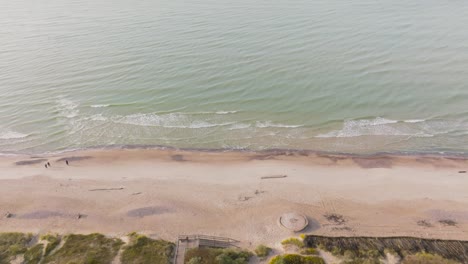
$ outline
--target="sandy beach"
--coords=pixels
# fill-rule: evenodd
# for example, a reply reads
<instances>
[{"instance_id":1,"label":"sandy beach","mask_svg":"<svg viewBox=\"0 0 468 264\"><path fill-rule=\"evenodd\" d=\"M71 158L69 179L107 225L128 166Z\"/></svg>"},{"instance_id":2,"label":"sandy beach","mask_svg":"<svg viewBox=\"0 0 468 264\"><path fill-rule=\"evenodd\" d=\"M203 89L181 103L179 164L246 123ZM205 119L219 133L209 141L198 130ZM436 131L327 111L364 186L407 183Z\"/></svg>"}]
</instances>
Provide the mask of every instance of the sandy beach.
<instances>
[{"instance_id":1,"label":"sandy beach","mask_svg":"<svg viewBox=\"0 0 468 264\"><path fill-rule=\"evenodd\" d=\"M467 158L419 156L376 156L364 157L337 155L322 155L314 153L277 151L257 153L130 149L126 150L92 150L66 153L52 156L5 156L0 158L0 231L79 233L99 232L119 236L135 230L156 237L171 240L182 234L203 234L229 237L240 241L246 247L262 243L273 246L281 240L294 234L278 226L278 219L283 213L298 212L307 216L310 226L302 232L333 236L415 236L427 238L468 240L468 174L462 172L468 169ZM331 213L343 217L341 222L326 220ZM46 160L52 164L50 168L43 167ZM69 160L69 167L64 161Z\"/></svg>"}]
</instances>

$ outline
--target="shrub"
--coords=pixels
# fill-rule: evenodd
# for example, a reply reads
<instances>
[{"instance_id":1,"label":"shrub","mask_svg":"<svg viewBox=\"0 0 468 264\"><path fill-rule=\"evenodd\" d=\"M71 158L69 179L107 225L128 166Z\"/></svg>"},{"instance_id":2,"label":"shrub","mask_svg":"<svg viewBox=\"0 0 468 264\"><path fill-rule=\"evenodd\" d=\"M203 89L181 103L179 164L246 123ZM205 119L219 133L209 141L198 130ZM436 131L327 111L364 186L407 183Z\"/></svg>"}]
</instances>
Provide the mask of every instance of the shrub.
<instances>
[{"instance_id":1,"label":"shrub","mask_svg":"<svg viewBox=\"0 0 468 264\"><path fill-rule=\"evenodd\" d=\"M24 262L28 264L38 264L40 261L42 257L44 246L43 244L36 244L36 245L27 250L24 255Z\"/></svg>"},{"instance_id":2,"label":"shrub","mask_svg":"<svg viewBox=\"0 0 468 264\"><path fill-rule=\"evenodd\" d=\"M46 256L54 249L60 244L60 238L58 235L54 235L49 234L41 236L41 240L49 241L48 242L45 251L44 255Z\"/></svg>"},{"instance_id":3,"label":"shrub","mask_svg":"<svg viewBox=\"0 0 468 264\"><path fill-rule=\"evenodd\" d=\"M257 256L261 258L265 258L266 257L270 254L271 250L272 249L264 245L258 245L254 252Z\"/></svg>"},{"instance_id":4,"label":"shrub","mask_svg":"<svg viewBox=\"0 0 468 264\"><path fill-rule=\"evenodd\" d=\"M27 247L28 243L32 240L33 236L31 234L15 233L2 233L0 236L0 264L8 264L12 260L13 260L16 255L25 253L27 251Z\"/></svg>"},{"instance_id":5,"label":"shrub","mask_svg":"<svg viewBox=\"0 0 468 264\"><path fill-rule=\"evenodd\" d=\"M457 264L458 262L452 260L446 259L438 255L426 253L416 253L418 254L407 256L402 262L402 264Z\"/></svg>"},{"instance_id":6,"label":"shrub","mask_svg":"<svg viewBox=\"0 0 468 264\"><path fill-rule=\"evenodd\" d=\"M341 249L335 246L335 247L332 248L331 253L331 254L335 256L339 256L343 254L342 253Z\"/></svg>"},{"instance_id":7,"label":"shrub","mask_svg":"<svg viewBox=\"0 0 468 264\"><path fill-rule=\"evenodd\" d=\"M345 250L344 252L340 249L338 247L334 247L332 250L332 254L336 256L340 256L342 255L344 260L343 263L350 264L379 264L381 263L380 258L381 257L379 251L375 250L355 250L357 251L349 250Z\"/></svg>"},{"instance_id":8,"label":"shrub","mask_svg":"<svg viewBox=\"0 0 468 264\"><path fill-rule=\"evenodd\" d=\"M314 248L305 248L301 250L300 253L304 255L318 255L318 251Z\"/></svg>"},{"instance_id":9,"label":"shrub","mask_svg":"<svg viewBox=\"0 0 468 264\"><path fill-rule=\"evenodd\" d=\"M356 258L356 254L352 251L350 250L346 250L343 254L344 258L347 260L354 260L352 259Z\"/></svg>"},{"instance_id":10,"label":"shrub","mask_svg":"<svg viewBox=\"0 0 468 264\"><path fill-rule=\"evenodd\" d=\"M281 255L277 255L279 256L276 256L270 260L269 264L284 264L284 261L282 256Z\"/></svg>"},{"instance_id":11,"label":"shrub","mask_svg":"<svg viewBox=\"0 0 468 264\"><path fill-rule=\"evenodd\" d=\"M130 264L137 263L146 263L165 264L169 264L173 253L174 248L175 244L162 240L154 240L145 236L134 233L130 233L130 241L129 245L125 246L123 250L121 258L121 262Z\"/></svg>"},{"instance_id":12,"label":"shrub","mask_svg":"<svg viewBox=\"0 0 468 264\"><path fill-rule=\"evenodd\" d=\"M64 238L65 242L62 247L50 255L45 257L44 263L64 264L67 263L97 263L101 264L111 263L117 254L123 242L119 239L113 238L108 238L101 234L93 233L95 234L83 235L74 235L76 234L69 235Z\"/></svg>"},{"instance_id":13,"label":"shrub","mask_svg":"<svg viewBox=\"0 0 468 264\"><path fill-rule=\"evenodd\" d=\"M202 264L203 262L201 258L202 257L193 257L195 258L191 258L188 262L188 264Z\"/></svg>"},{"instance_id":14,"label":"shrub","mask_svg":"<svg viewBox=\"0 0 468 264\"><path fill-rule=\"evenodd\" d=\"M206 264L247 264L252 254L250 252L231 249L226 249L204 248L194 248L187 251L185 255L185 263L187 263L194 258L201 258L201 263Z\"/></svg>"},{"instance_id":15,"label":"shrub","mask_svg":"<svg viewBox=\"0 0 468 264\"><path fill-rule=\"evenodd\" d=\"M293 254L287 254L285 255L280 255L273 258L270 262L270 264L325 264L324 260L322 258L315 256L304 256Z\"/></svg>"},{"instance_id":16,"label":"shrub","mask_svg":"<svg viewBox=\"0 0 468 264\"><path fill-rule=\"evenodd\" d=\"M388 254L398 256L398 254L394 249L390 249L386 248L384 250L384 254Z\"/></svg>"},{"instance_id":17,"label":"shrub","mask_svg":"<svg viewBox=\"0 0 468 264\"><path fill-rule=\"evenodd\" d=\"M304 245L303 241L300 240L296 238L288 238L290 239L286 239L281 242L281 244L285 247L290 245L297 246L299 248L305 247L304 246Z\"/></svg>"}]
</instances>

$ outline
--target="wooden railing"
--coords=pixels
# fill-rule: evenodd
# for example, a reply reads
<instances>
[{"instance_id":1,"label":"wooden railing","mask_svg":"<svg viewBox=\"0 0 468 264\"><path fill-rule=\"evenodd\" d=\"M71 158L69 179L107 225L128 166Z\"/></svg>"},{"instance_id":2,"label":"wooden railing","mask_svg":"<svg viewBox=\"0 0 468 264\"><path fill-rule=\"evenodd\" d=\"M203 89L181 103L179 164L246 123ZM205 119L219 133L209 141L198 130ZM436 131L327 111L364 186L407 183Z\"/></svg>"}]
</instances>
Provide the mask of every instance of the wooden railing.
<instances>
[{"instance_id":1,"label":"wooden railing","mask_svg":"<svg viewBox=\"0 0 468 264\"><path fill-rule=\"evenodd\" d=\"M185 239L192 240L208 240L220 242L229 243L235 243L239 242L239 241L229 238L213 236L201 235L179 235L178 238L180 240L187 240Z\"/></svg>"},{"instance_id":2,"label":"wooden railing","mask_svg":"<svg viewBox=\"0 0 468 264\"><path fill-rule=\"evenodd\" d=\"M179 248L180 242L186 240L187 242L191 240L195 240L199 241L197 247L201 246L210 247L219 247L223 248L232 247L239 247L233 244L238 242L240 242L239 241L229 238L213 236L201 235L179 235L178 238L176 246L175 253L173 261L176 264L177 264L177 257L179 252ZM185 255L185 252L182 253Z\"/></svg>"}]
</instances>

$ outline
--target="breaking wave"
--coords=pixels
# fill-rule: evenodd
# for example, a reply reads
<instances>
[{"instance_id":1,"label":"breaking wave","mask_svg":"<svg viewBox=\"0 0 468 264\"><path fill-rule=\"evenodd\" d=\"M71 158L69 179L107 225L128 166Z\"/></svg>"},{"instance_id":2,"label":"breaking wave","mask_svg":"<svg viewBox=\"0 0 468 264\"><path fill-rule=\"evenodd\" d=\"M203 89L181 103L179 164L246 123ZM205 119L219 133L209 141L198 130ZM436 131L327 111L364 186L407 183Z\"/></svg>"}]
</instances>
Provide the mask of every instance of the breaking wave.
<instances>
[{"instance_id":1,"label":"breaking wave","mask_svg":"<svg viewBox=\"0 0 468 264\"><path fill-rule=\"evenodd\" d=\"M56 101L57 105L56 106L57 110L61 116L68 118L72 118L78 116L79 112L78 107L80 105L70 100L62 98Z\"/></svg>"},{"instance_id":2,"label":"breaking wave","mask_svg":"<svg viewBox=\"0 0 468 264\"><path fill-rule=\"evenodd\" d=\"M222 115L225 114L233 114L238 112L236 111L218 111L214 113L217 114Z\"/></svg>"},{"instance_id":3,"label":"breaking wave","mask_svg":"<svg viewBox=\"0 0 468 264\"><path fill-rule=\"evenodd\" d=\"M298 128L304 126L302 125L289 125L277 123L273 123L272 121L257 121L256 123L256 127L261 128Z\"/></svg>"},{"instance_id":4,"label":"breaking wave","mask_svg":"<svg viewBox=\"0 0 468 264\"><path fill-rule=\"evenodd\" d=\"M379 117L372 119L350 120L344 120L342 129L331 131L327 133L317 135L318 138L340 138L366 136L404 136L427 137L431 137L435 134L441 133L441 131L431 131L423 126L418 125L421 124L425 124L426 120L419 119L417 120L408 120L400 121Z\"/></svg>"},{"instance_id":5,"label":"breaking wave","mask_svg":"<svg viewBox=\"0 0 468 264\"><path fill-rule=\"evenodd\" d=\"M97 105L92 105L89 107L96 108L101 108L108 107L111 105L107 104L95 104Z\"/></svg>"},{"instance_id":6,"label":"breaking wave","mask_svg":"<svg viewBox=\"0 0 468 264\"><path fill-rule=\"evenodd\" d=\"M140 126L155 126L169 128L190 128L194 129L199 128L206 128L222 126L230 125L235 122L214 122L199 120L194 120L190 118L190 116L182 114L170 113L172 114L165 114L161 115L153 114L136 114L119 117L112 118L112 121L116 123L126 124Z\"/></svg>"},{"instance_id":7,"label":"breaking wave","mask_svg":"<svg viewBox=\"0 0 468 264\"><path fill-rule=\"evenodd\" d=\"M9 131L2 131L4 132L0 132L0 139L4 140L11 139L17 139L24 138L30 135L26 134L20 133L19 132Z\"/></svg>"}]
</instances>

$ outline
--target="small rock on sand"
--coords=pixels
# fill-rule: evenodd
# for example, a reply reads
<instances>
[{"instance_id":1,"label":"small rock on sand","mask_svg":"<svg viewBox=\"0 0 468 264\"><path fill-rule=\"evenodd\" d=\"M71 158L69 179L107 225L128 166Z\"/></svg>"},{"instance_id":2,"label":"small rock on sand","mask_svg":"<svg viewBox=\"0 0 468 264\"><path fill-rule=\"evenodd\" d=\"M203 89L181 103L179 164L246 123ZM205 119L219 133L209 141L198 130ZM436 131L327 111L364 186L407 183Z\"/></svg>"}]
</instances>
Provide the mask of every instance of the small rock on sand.
<instances>
[{"instance_id":1,"label":"small rock on sand","mask_svg":"<svg viewBox=\"0 0 468 264\"><path fill-rule=\"evenodd\" d=\"M14 215L9 212L8 212L6 213L5 213L4 217L7 218L12 218Z\"/></svg>"}]
</instances>

